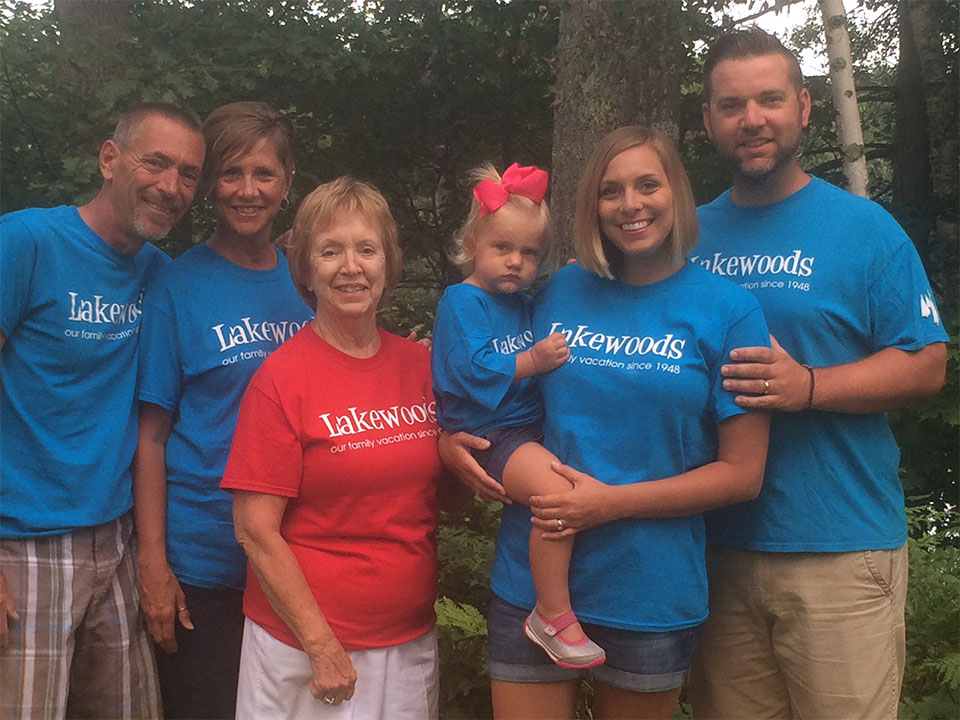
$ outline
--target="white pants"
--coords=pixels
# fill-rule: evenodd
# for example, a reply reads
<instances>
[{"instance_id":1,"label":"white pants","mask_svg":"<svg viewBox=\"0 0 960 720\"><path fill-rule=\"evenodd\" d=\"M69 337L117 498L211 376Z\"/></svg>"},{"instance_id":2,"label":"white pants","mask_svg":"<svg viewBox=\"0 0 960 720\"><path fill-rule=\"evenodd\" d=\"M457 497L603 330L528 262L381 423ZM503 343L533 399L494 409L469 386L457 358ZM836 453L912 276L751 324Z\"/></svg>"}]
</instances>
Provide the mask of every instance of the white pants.
<instances>
[{"instance_id":1,"label":"white pants","mask_svg":"<svg viewBox=\"0 0 960 720\"><path fill-rule=\"evenodd\" d=\"M436 629L421 637L397 646L348 653L358 677L353 698L336 706L326 705L311 695L309 688L312 673L307 654L280 641L250 620L246 618L241 655L236 714L237 720L261 720L315 718L328 720L435 720L438 716L438 671Z\"/></svg>"}]
</instances>

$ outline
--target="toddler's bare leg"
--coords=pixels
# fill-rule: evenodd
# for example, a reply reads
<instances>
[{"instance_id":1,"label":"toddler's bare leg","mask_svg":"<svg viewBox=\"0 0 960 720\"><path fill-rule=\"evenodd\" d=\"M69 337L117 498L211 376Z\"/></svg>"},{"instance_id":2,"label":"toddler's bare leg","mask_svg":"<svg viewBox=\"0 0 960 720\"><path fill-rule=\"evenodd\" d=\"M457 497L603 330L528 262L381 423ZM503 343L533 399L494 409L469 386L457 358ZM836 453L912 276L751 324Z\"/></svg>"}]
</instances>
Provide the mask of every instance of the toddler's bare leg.
<instances>
[{"instance_id":1,"label":"toddler's bare leg","mask_svg":"<svg viewBox=\"0 0 960 720\"><path fill-rule=\"evenodd\" d=\"M544 540L540 529L534 528L530 532L529 547L531 569L537 596L537 609L543 618L550 622L571 609L568 580L569 568L574 539L570 537L562 540ZM539 443L526 443L517 449L510 457L504 469L503 483L508 496L516 502L528 505L530 496L559 493L572 489L571 482L551 470L551 465L557 458ZM579 623L574 623L561 631L558 635L568 642L577 642L585 636Z\"/></svg>"}]
</instances>

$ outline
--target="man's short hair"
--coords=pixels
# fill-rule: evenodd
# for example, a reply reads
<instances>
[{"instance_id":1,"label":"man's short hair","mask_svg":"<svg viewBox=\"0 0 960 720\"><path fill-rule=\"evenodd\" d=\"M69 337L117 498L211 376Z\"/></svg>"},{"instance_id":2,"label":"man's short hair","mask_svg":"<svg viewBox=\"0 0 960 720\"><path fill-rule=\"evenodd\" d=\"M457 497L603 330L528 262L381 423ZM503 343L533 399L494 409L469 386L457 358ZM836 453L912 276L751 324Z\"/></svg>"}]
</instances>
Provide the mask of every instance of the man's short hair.
<instances>
[{"instance_id":1,"label":"man's short hair","mask_svg":"<svg viewBox=\"0 0 960 720\"><path fill-rule=\"evenodd\" d=\"M712 90L711 76L714 69L721 61L766 55L780 55L788 60L789 73L798 91L803 87L803 76L796 56L783 45L778 38L756 27L747 27L742 29L721 34L710 47L706 55L703 72L703 89L704 101L709 103Z\"/></svg>"},{"instance_id":2,"label":"man's short hair","mask_svg":"<svg viewBox=\"0 0 960 720\"><path fill-rule=\"evenodd\" d=\"M143 120L150 116L160 116L177 123L199 134L201 133L201 126L199 118L191 112L170 103L158 102L142 102L131 107L121 116L113 132L112 139L121 149L127 148L132 141Z\"/></svg>"}]
</instances>

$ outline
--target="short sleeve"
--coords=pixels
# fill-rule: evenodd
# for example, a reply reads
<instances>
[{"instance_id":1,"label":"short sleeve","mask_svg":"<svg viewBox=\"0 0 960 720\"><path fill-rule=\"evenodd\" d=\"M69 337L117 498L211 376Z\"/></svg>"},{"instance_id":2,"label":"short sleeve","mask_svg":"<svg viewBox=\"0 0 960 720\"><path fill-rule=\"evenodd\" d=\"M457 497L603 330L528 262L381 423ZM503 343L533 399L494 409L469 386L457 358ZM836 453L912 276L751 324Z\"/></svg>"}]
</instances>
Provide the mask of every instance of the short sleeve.
<instances>
[{"instance_id":1,"label":"short sleeve","mask_svg":"<svg viewBox=\"0 0 960 720\"><path fill-rule=\"evenodd\" d=\"M142 316L138 373L138 400L155 404L172 411L178 407L181 394L183 368L175 317L175 309L168 289L164 286L154 285L149 288L146 294Z\"/></svg>"},{"instance_id":2,"label":"short sleeve","mask_svg":"<svg viewBox=\"0 0 960 720\"><path fill-rule=\"evenodd\" d=\"M444 338L445 356L439 357L434 365L437 384L440 390L470 401L487 410L496 410L514 383L516 364L515 354L498 353L494 347L493 330L486 312L482 305L472 297L463 302L448 303L442 316L438 312L438 323Z\"/></svg>"},{"instance_id":3,"label":"short sleeve","mask_svg":"<svg viewBox=\"0 0 960 720\"><path fill-rule=\"evenodd\" d=\"M277 389L263 365L255 375L243 398L227 464L220 487L226 490L246 490L292 498L298 496L302 474L302 447L292 419L284 408Z\"/></svg>"},{"instance_id":4,"label":"short sleeve","mask_svg":"<svg viewBox=\"0 0 960 720\"><path fill-rule=\"evenodd\" d=\"M19 220L3 218L0 222L0 268L2 272L0 279L0 331L9 339L29 309L29 300L37 259L37 250L35 238Z\"/></svg>"},{"instance_id":5,"label":"short sleeve","mask_svg":"<svg viewBox=\"0 0 960 720\"><path fill-rule=\"evenodd\" d=\"M874 352L891 347L907 351L917 350L933 342L944 342L948 339L928 280L919 257L910 240L904 242L894 254L869 289L872 342L872 348Z\"/></svg>"},{"instance_id":6,"label":"short sleeve","mask_svg":"<svg viewBox=\"0 0 960 720\"><path fill-rule=\"evenodd\" d=\"M759 306L753 300L754 307L728 328L723 346L715 367L711 368L712 406L718 423L729 417L750 411L739 406L734 401L736 394L722 388L722 377L720 371L723 364L729 361L730 353L734 348L749 347L770 347L770 335L765 319Z\"/></svg>"}]
</instances>

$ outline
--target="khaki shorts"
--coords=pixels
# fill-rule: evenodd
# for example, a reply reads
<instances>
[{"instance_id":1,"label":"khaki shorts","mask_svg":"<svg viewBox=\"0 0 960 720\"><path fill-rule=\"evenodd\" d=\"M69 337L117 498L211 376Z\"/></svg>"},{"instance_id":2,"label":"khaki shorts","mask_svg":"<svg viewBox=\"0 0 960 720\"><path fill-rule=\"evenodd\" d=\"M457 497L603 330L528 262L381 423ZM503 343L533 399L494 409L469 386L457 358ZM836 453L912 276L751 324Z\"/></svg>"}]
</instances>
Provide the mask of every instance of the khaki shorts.
<instances>
[{"instance_id":1,"label":"khaki shorts","mask_svg":"<svg viewBox=\"0 0 960 720\"><path fill-rule=\"evenodd\" d=\"M905 657L904 616L908 569L907 551L905 546L896 549L835 553L774 553L712 548L707 555L710 590L710 616L704 628L691 671L689 694L697 720L744 718L814 718L818 720L862 718L896 718Z\"/></svg>"}]
</instances>

